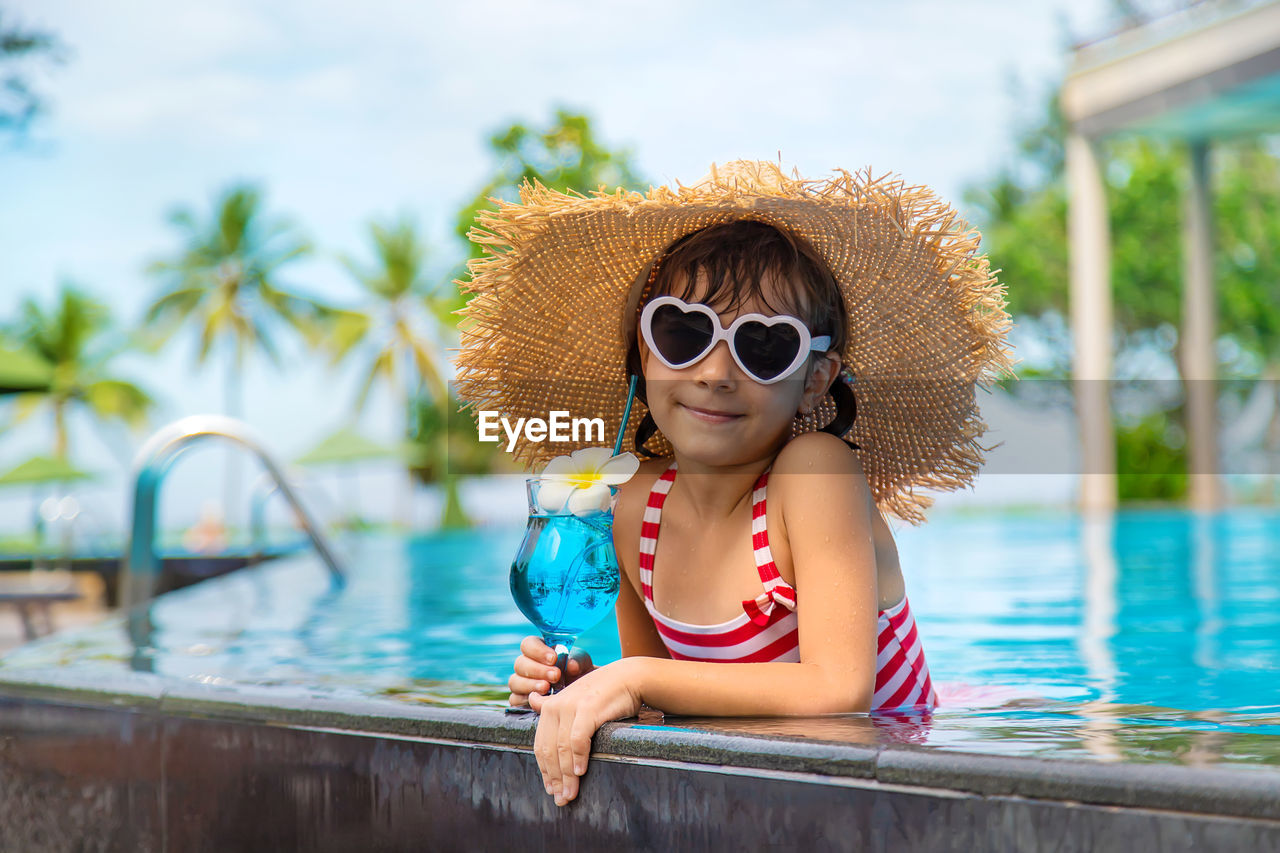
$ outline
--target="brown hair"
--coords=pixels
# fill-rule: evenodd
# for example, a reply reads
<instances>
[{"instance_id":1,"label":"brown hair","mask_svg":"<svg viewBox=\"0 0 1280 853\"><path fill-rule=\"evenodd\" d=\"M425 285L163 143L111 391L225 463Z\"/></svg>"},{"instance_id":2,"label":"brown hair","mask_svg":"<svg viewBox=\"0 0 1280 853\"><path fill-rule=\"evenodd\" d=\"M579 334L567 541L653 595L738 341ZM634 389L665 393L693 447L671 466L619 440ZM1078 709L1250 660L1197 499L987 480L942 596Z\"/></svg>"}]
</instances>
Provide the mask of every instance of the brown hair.
<instances>
[{"instance_id":1,"label":"brown hair","mask_svg":"<svg viewBox=\"0 0 1280 853\"><path fill-rule=\"evenodd\" d=\"M671 295L691 302L699 272L705 276L707 288L700 301L713 307L726 303L729 311L738 308L754 297L775 312L794 315L804 321L813 335L830 335L830 352L841 355L848 339L848 317L840 287L824 261L804 240L766 223L752 220L738 220L697 230L677 240L647 268L633 286L625 316L623 333L627 348L627 371L639 377L636 397L648 405L638 342L638 320L645 303L658 296ZM850 388L837 378L829 389L837 405L837 415L823 430L841 436L849 429L857 412ZM651 416L647 412L636 433L636 452L652 456L642 446L657 430ZM766 297L762 283L769 273L795 287L777 289L775 306Z\"/></svg>"}]
</instances>

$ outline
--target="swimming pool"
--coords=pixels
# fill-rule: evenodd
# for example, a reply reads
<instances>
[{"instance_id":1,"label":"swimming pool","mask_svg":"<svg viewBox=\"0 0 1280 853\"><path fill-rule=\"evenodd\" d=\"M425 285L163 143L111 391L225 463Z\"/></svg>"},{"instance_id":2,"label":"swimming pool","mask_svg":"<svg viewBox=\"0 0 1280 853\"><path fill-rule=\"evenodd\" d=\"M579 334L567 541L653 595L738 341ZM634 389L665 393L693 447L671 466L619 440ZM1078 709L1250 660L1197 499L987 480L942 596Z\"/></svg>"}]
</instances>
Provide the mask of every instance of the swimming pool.
<instances>
[{"instance_id":1,"label":"swimming pool","mask_svg":"<svg viewBox=\"0 0 1280 853\"><path fill-rule=\"evenodd\" d=\"M579 801L559 811L542 792L530 749L535 719L504 714L505 678L519 639L530 631L509 600L506 573L521 531L505 527L409 539L359 539L346 543L352 581L336 591L315 555L295 555L163 596L145 608L26 645L0 660L0 810L9 829L36 845L94 837L136 849L334 848L374 838L387 849L526 845L531 837L550 847L726 847L766 843L846 849L1098 849L1280 849L1280 645L1276 513L1234 511L1228 514L1126 513L1104 522L1069 514L942 515L923 528L896 531L908 586L943 705L937 712L764 719L658 718L607 724L593 741L593 761ZM581 640L602 661L618 653L612 626L602 625Z\"/></svg>"},{"instance_id":2,"label":"swimming pool","mask_svg":"<svg viewBox=\"0 0 1280 853\"><path fill-rule=\"evenodd\" d=\"M1280 708L1280 514L1236 509L1213 517L1173 511L1123 513L1102 521L1067 513L941 514L923 527L895 531L909 592L942 704L916 742L1038 755L1072 755L1097 749L1101 730L1113 749L1162 754L1197 748L1196 734L1208 731L1248 739L1248 749L1213 748L1222 762L1271 762L1279 757ZM497 528L403 539L365 538L345 542L352 578L345 589L333 590L319 561L304 554L159 598L131 632L121 618L21 648L3 660L4 670L117 666L207 684L276 685L345 696L394 696L410 702L501 704L518 640L532 631L511 602L506 576L522 530ZM579 641L600 662L618 657L617 633L608 619Z\"/></svg>"}]
</instances>

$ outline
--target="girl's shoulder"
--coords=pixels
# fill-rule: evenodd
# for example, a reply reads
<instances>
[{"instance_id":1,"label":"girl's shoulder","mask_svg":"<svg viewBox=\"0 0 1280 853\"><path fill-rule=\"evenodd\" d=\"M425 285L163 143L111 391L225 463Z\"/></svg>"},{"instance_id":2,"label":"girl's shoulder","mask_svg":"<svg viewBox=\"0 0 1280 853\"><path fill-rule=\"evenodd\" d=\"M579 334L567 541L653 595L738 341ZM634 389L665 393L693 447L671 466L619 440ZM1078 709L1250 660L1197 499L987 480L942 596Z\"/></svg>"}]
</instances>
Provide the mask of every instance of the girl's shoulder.
<instances>
[{"instance_id":1,"label":"girl's shoulder","mask_svg":"<svg viewBox=\"0 0 1280 853\"><path fill-rule=\"evenodd\" d=\"M855 476L865 483L866 479L861 462L853 449L843 440L829 433L809 432L791 439L778 453L771 470L771 474L842 474Z\"/></svg>"},{"instance_id":2,"label":"girl's shoulder","mask_svg":"<svg viewBox=\"0 0 1280 853\"><path fill-rule=\"evenodd\" d=\"M670 458L660 457L641 461L635 474L625 483L618 487L619 491L618 499L615 509L615 528L620 521L624 523L634 515L637 527L654 484L671 463Z\"/></svg>"},{"instance_id":3,"label":"girl's shoulder","mask_svg":"<svg viewBox=\"0 0 1280 853\"><path fill-rule=\"evenodd\" d=\"M869 483L858 455L846 442L828 433L814 432L803 434L789 441L778 454L771 469L769 482L770 516L776 508L781 515L786 507L797 504L807 510L814 507L865 506L870 511L875 507Z\"/></svg>"}]
</instances>

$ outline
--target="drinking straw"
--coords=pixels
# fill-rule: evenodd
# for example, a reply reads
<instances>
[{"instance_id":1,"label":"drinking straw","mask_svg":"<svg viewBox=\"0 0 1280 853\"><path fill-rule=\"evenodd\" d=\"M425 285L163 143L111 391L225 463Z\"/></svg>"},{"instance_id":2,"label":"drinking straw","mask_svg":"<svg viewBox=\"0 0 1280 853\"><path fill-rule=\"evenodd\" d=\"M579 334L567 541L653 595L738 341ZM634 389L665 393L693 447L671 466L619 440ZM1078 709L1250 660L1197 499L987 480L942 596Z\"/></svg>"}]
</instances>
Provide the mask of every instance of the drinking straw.
<instances>
[{"instance_id":1,"label":"drinking straw","mask_svg":"<svg viewBox=\"0 0 1280 853\"><path fill-rule=\"evenodd\" d=\"M616 456L621 453L624 436L635 394L638 380L638 375L633 374L630 379L629 389L625 407L620 426L613 450L613 455Z\"/></svg>"}]
</instances>

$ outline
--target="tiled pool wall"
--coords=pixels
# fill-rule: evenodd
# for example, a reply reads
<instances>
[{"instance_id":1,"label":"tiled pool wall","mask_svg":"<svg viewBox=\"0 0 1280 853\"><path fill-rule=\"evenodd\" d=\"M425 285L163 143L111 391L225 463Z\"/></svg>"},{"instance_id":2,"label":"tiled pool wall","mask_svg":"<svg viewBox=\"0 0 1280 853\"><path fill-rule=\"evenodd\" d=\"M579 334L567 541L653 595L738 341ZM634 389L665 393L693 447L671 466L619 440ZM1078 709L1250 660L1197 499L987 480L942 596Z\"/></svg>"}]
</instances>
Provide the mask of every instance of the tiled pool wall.
<instances>
[{"instance_id":1,"label":"tiled pool wall","mask_svg":"<svg viewBox=\"0 0 1280 853\"><path fill-rule=\"evenodd\" d=\"M142 674L107 689L63 672L41 678L4 676L0 686L0 842L3 849L256 850L694 849L1015 850L1147 851L1280 850L1280 786L1271 768L1234 770L1060 761L947 752L902 743L839 743L717 731L671 717L659 724L616 723L600 731L579 800L559 809L543 791L531 748L535 719L488 708L452 708L306 697L267 688L235 689L173 684Z\"/></svg>"}]
</instances>

